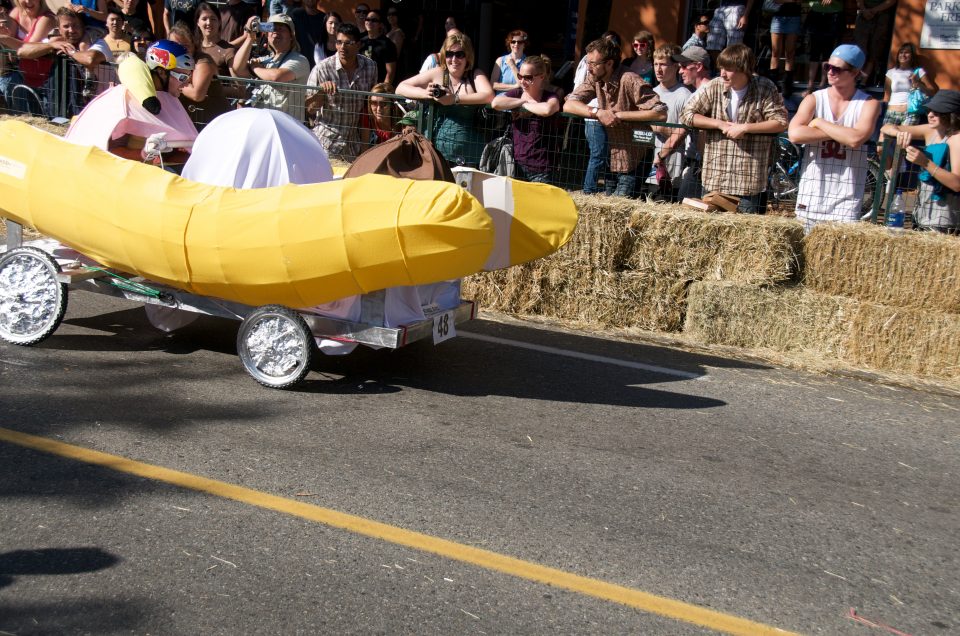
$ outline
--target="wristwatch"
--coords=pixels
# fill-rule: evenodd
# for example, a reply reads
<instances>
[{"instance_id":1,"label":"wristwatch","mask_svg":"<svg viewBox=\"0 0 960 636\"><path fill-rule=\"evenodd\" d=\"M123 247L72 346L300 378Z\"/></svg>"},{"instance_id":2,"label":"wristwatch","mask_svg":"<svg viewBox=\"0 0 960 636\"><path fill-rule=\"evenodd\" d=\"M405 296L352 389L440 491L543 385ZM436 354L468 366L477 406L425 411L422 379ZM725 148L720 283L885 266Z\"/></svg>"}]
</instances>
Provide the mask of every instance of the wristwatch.
<instances>
[{"instance_id":1,"label":"wristwatch","mask_svg":"<svg viewBox=\"0 0 960 636\"><path fill-rule=\"evenodd\" d=\"M592 107L591 110L591 114L595 117L597 116L600 109L597 107Z\"/></svg>"}]
</instances>

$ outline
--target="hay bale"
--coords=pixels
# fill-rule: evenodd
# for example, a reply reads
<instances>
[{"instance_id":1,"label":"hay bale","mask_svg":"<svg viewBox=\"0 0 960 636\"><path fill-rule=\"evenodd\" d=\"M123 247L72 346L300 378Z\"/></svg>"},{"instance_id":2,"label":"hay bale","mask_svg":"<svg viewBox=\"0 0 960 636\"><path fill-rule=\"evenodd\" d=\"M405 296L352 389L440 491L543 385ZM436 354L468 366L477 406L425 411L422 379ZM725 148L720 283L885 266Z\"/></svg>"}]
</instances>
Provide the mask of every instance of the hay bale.
<instances>
[{"instance_id":1,"label":"hay bale","mask_svg":"<svg viewBox=\"0 0 960 636\"><path fill-rule=\"evenodd\" d=\"M590 271L585 268L569 270L554 266L548 258L535 263L514 267L504 271L476 274L465 279L462 289L463 296L477 301L481 307L522 315L534 315L573 321L603 327L633 327L661 331L677 331L682 327L685 308L687 281L656 276L645 273Z\"/></svg>"},{"instance_id":2,"label":"hay bale","mask_svg":"<svg viewBox=\"0 0 960 636\"><path fill-rule=\"evenodd\" d=\"M856 303L848 299L815 293L801 287L771 287L731 282L697 282L692 285L689 291L684 333L704 343L729 345L747 348L766 348L783 352L806 353L840 358L844 355L851 313Z\"/></svg>"},{"instance_id":3,"label":"hay bale","mask_svg":"<svg viewBox=\"0 0 960 636\"><path fill-rule=\"evenodd\" d=\"M550 258L558 262L558 266L582 268L593 270L618 271L623 269L624 261L630 250L631 238L628 231L628 224L634 201L627 199L603 197L578 193L571 193L578 210L579 217L577 227L570 241Z\"/></svg>"},{"instance_id":4,"label":"hay bale","mask_svg":"<svg viewBox=\"0 0 960 636\"><path fill-rule=\"evenodd\" d=\"M631 217L629 230L633 237L632 248L626 260L626 267L630 270L693 280L729 280L747 283L767 283L791 280L797 275L803 232L799 222L781 217L734 214L715 214L692 210L673 204L638 203Z\"/></svg>"},{"instance_id":5,"label":"hay bale","mask_svg":"<svg viewBox=\"0 0 960 636\"><path fill-rule=\"evenodd\" d=\"M768 287L727 282L699 282L693 284L689 291L684 333L701 342L813 356L819 363L827 358L883 372L907 374L921 378L941 380L960 380L960 315L933 311L892 307L821 293L802 286L790 287Z\"/></svg>"},{"instance_id":6,"label":"hay bale","mask_svg":"<svg viewBox=\"0 0 960 636\"><path fill-rule=\"evenodd\" d=\"M898 307L925 309L960 314L960 239L929 232L892 231L874 225L858 224L822 224L814 228L803 243L804 272L803 281L806 286L822 293L847 296L869 302Z\"/></svg>"},{"instance_id":7,"label":"hay bale","mask_svg":"<svg viewBox=\"0 0 960 636\"><path fill-rule=\"evenodd\" d=\"M482 272L464 278L461 288L461 295L477 302L481 308L492 309L515 314L540 314L543 295L541 287L541 270L533 264L525 264L492 272Z\"/></svg>"},{"instance_id":8,"label":"hay bale","mask_svg":"<svg viewBox=\"0 0 960 636\"><path fill-rule=\"evenodd\" d=\"M852 317L845 359L852 363L880 370L902 372L921 377L943 379L960 379L960 315L948 313L888 306L862 302Z\"/></svg>"},{"instance_id":9,"label":"hay bale","mask_svg":"<svg viewBox=\"0 0 960 636\"><path fill-rule=\"evenodd\" d=\"M685 311L688 281L642 273L597 271L581 277L566 275L561 271L553 270L544 279L544 293L540 309L540 315L607 327L631 327L659 331L680 331Z\"/></svg>"},{"instance_id":10,"label":"hay bale","mask_svg":"<svg viewBox=\"0 0 960 636\"><path fill-rule=\"evenodd\" d=\"M63 124L56 124L45 118L26 115L0 115L0 119L5 120L11 119L21 121L27 124L59 136L66 134L68 126Z\"/></svg>"}]
</instances>

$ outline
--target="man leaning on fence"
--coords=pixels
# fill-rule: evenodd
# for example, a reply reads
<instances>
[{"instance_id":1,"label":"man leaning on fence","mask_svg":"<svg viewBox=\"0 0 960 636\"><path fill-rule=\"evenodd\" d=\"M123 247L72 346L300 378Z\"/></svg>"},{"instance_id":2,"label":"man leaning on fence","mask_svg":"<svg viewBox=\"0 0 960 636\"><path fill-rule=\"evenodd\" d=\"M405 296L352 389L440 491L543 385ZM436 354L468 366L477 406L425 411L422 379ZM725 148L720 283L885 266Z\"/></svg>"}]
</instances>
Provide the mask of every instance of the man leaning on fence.
<instances>
[{"instance_id":1,"label":"man leaning on fence","mask_svg":"<svg viewBox=\"0 0 960 636\"><path fill-rule=\"evenodd\" d=\"M711 80L705 89L695 92L686 105L680 119L684 125L704 129L706 141L703 154L702 183L705 192L717 192L740 197L739 211L759 214L760 195L765 189L775 135L787 129L787 111L775 84L768 79L753 75L756 61L753 51L743 44L734 44L723 50L718 57L717 65L720 70L720 77Z\"/></svg>"},{"instance_id":2,"label":"man leaning on fence","mask_svg":"<svg viewBox=\"0 0 960 636\"><path fill-rule=\"evenodd\" d=\"M642 146L633 140L633 132L644 122L666 121L667 108L644 80L620 64L621 50L609 40L599 38L587 45L588 77L575 91L568 96L564 105L564 112L598 120L606 128L610 149L610 173L605 187L606 193L621 196L632 196L636 182L635 172L641 157ZM587 104L596 97L599 106L591 109Z\"/></svg>"},{"instance_id":3,"label":"man leaning on fence","mask_svg":"<svg viewBox=\"0 0 960 636\"><path fill-rule=\"evenodd\" d=\"M351 162L361 151L358 132L360 115L364 111L366 96L353 93L344 94L339 91L370 91L377 79L377 65L373 60L359 54L360 32L354 24L344 23L338 27L336 35L336 55L326 58L314 67L307 81L308 87L318 87L317 91L308 91L306 103L308 113L317 113L314 131L330 157Z\"/></svg>"},{"instance_id":4,"label":"man leaning on fence","mask_svg":"<svg viewBox=\"0 0 960 636\"><path fill-rule=\"evenodd\" d=\"M857 87L857 77L865 62L865 54L858 46L848 44L837 47L823 67L830 87L814 92L804 98L789 126L789 138L793 143L806 144L797 200L796 217L804 221L806 232L821 221L854 222L859 221L868 167L866 150L862 146L872 135L880 110L879 103Z\"/></svg>"}]
</instances>

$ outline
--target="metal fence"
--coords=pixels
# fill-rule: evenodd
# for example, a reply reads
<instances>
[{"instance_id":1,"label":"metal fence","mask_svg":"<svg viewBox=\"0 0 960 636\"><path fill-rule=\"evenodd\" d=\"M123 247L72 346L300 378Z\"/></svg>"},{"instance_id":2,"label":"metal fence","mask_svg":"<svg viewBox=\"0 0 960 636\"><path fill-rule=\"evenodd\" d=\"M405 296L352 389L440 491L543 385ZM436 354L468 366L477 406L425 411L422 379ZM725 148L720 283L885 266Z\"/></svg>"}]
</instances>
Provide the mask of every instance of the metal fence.
<instances>
[{"instance_id":1,"label":"metal fence","mask_svg":"<svg viewBox=\"0 0 960 636\"><path fill-rule=\"evenodd\" d=\"M892 144L868 144L857 150L827 144L815 149L793 145L783 136L758 136L736 142L722 138L717 131L700 131L665 122L652 129L643 126L613 140L597 122L561 113L545 120L524 114L496 111L488 107L440 106L432 101L414 102L392 94L343 91L317 99L315 87L218 76L201 104L181 99L199 129L223 111L244 106L284 110L315 131L333 160L352 161L356 155L410 124L424 134L453 165L481 166L490 171L503 170L503 143L517 141L512 153L515 177L544 181L569 190L618 193L660 201L677 202L715 190L742 196L752 212L802 216L814 192L822 208L851 204L840 199L858 198L855 215L866 221L884 223L886 202L892 201L896 188L904 189L908 207L906 227L912 226L911 204L916 201L919 183L914 165L902 160ZM118 82L115 67L103 64L92 72L66 58L57 58L48 78L37 87L10 80L2 84L6 112L29 113L50 118L75 116L91 99ZM852 171L835 166L803 179L812 152L857 168ZM371 100L384 101L388 125L382 128L371 114ZM611 152L627 157L628 172L611 173ZM9 78L12 58L8 58L0 77ZM659 171L654 160L656 155L667 155ZM665 141L675 148L669 154L662 149ZM682 140L670 136L681 130Z\"/></svg>"}]
</instances>

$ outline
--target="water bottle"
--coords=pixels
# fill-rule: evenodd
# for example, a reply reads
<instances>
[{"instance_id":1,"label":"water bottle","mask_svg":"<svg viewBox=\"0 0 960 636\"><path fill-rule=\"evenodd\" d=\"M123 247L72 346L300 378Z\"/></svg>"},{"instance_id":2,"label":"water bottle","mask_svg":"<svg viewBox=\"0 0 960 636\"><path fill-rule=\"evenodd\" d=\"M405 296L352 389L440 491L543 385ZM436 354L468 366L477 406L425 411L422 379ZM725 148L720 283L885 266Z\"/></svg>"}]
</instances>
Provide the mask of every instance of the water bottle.
<instances>
[{"instance_id":1,"label":"water bottle","mask_svg":"<svg viewBox=\"0 0 960 636\"><path fill-rule=\"evenodd\" d=\"M903 228L905 219L905 207L902 189L898 189L894 198L892 208L888 211L887 220L887 226L893 228Z\"/></svg>"}]
</instances>

